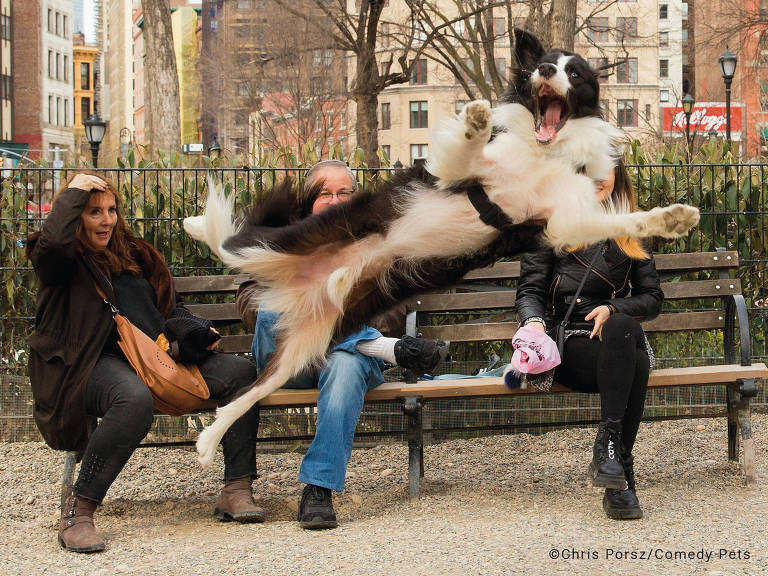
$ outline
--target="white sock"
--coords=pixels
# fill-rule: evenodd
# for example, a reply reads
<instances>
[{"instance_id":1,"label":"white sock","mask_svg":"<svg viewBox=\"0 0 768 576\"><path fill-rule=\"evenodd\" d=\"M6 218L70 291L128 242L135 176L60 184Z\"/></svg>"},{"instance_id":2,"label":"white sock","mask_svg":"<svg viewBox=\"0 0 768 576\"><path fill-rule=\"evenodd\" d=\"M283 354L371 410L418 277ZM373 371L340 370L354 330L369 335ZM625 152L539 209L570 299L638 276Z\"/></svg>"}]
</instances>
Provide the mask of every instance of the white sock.
<instances>
[{"instance_id":1,"label":"white sock","mask_svg":"<svg viewBox=\"0 0 768 576\"><path fill-rule=\"evenodd\" d=\"M374 340L368 340L359 342L356 346L357 350L364 355L367 356L381 359L392 364L397 364L394 351L395 345L399 339L382 336Z\"/></svg>"}]
</instances>

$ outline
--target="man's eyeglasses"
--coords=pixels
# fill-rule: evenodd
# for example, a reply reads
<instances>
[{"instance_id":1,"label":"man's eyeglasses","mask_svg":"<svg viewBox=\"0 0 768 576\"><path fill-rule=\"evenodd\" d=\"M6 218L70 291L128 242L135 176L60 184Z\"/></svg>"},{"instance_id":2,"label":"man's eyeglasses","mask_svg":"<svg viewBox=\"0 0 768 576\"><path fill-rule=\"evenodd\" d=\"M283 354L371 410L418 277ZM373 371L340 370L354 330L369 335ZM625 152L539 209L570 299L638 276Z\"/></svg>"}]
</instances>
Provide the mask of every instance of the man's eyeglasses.
<instances>
[{"instance_id":1,"label":"man's eyeglasses","mask_svg":"<svg viewBox=\"0 0 768 576\"><path fill-rule=\"evenodd\" d=\"M323 191L318 195L317 200L321 202L330 202L334 196L339 200L344 201L348 200L354 192L351 190L341 190L337 192Z\"/></svg>"}]
</instances>

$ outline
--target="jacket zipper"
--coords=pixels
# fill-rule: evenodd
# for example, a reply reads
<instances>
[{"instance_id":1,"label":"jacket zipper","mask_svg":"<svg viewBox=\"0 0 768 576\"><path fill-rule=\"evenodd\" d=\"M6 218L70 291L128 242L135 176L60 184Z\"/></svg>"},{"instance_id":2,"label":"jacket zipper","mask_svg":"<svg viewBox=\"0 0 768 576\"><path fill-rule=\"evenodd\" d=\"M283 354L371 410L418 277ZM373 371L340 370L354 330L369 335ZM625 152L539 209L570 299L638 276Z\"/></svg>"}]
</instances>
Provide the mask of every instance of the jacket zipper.
<instances>
[{"instance_id":1,"label":"jacket zipper","mask_svg":"<svg viewBox=\"0 0 768 576\"><path fill-rule=\"evenodd\" d=\"M555 297L561 278L561 274L558 274L555 281L553 283L550 288L551 296L551 309L554 317L555 311Z\"/></svg>"},{"instance_id":2,"label":"jacket zipper","mask_svg":"<svg viewBox=\"0 0 768 576\"><path fill-rule=\"evenodd\" d=\"M599 272L593 267L592 270L595 274L609 285L612 289L612 299L615 298L617 290L615 286L612 282ZM586 263L574 253L573 255L575 259L580 262L583 266L588 267Z\"/></svg>"}]
</instances>

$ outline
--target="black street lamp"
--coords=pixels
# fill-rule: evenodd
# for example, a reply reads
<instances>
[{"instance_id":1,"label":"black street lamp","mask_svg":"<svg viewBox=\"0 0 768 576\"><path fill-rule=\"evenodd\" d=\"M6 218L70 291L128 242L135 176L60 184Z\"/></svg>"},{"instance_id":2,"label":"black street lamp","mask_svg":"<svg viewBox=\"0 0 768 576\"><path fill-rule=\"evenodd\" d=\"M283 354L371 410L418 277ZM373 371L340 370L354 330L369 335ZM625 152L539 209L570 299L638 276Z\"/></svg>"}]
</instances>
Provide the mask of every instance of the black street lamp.
<instances>
[{"instance_id":1,"label":"black street lamp","mask_svg":"<svg viewBox=\"0 0 768 576\"><path fill-rule=\"evenodd\" d=\"M399 170L403 169L404 166L402 162L398 159L397 159L394 164L393 167L396 169L394 170Z\"/></svg>"},{"instance_id":2,"label":"black street lamp","mask_svg":"<svg viewBox=\"0 0 768 576\"><path fill-rule=\"evenodd\" d=\"M686 119L686 149L688 158L688 162L690 162L691 150L690 125L690 119L695 103L695 99L690 93L686 93L682 99L682 106Z\"/></svg>"},{"instance_id":3,"label":"black street lamp","mask_svg":"<svg viewBox=\"0 0 768 576\"><path fill-rule=\"evenodd\" d=\"M727 140L730 145L731 139L731 121L730 106L731 84L736 68L737 58L727 47L718 60L721 68L721 73L725 83L726 107L726 134Z\"/></svg>"},{"instance_id":4,"label":"black street lamp","mask_svg":"<svg viewBox=\"0 0 768 576\"><path fill-rule=\"evenodd\" d=\"M219 144L218 139L214 137L213 141L208 151L208 155L211 160L215 159L220 157L221 152L221 148Z\"/></svg>"},{"instance_id":5,"label":"black street lamp","mask_svg":"<svg viewBox=\"0 0 768 576\"><path fill-rule=\"evenodd\" d=\"M101 118L98 114L92 114L83 123L85 130L86 138L90 144L92 156L92 162L95 169L98 165L98 158L99 148L105 134L107 124Z\"/></svg>"}]
</instances>

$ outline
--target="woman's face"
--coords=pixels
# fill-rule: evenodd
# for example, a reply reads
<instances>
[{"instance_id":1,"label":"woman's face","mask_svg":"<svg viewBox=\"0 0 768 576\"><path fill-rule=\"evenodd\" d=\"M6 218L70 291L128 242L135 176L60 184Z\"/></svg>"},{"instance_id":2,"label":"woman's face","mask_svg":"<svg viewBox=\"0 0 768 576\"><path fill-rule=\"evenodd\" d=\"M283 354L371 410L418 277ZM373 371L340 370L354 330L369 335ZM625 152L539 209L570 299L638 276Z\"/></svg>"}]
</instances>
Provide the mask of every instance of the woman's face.
<instances>
[{"instance_id":1,"label":"woman's face","mask_svg":"<svg viewBox=\"0 0 768 576\"><path fill-rule=\"evenodd\" d=\"M88 202L81 216L82 225L86 236L93 245L101 249L105 249L109 243L113 231L117 221L117 211L114 194L108 192L104 193L96 192L91 194Z\"/></svg>"},{"instance_id":2,"label":"woman's face","mask_svg":"<svg viewBox=\"0 0 768 576\"><path fill-rule=\"evenodd\" d=\"M611 195L613 191L615 182L615 170L611 170L610 174L606 180L596 182L596 195L599 201L603 202L608 199Z\"/></svg>"}]
</instances>

